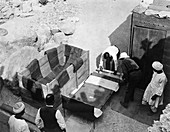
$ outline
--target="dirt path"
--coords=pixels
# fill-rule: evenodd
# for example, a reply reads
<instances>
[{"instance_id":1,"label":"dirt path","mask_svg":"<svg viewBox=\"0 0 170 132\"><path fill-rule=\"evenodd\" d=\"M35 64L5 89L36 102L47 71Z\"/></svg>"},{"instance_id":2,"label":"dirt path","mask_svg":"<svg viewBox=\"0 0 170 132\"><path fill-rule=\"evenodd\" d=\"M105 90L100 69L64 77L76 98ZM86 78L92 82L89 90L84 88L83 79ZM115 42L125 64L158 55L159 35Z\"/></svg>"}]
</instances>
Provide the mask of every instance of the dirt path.
<instances>
[{"instance_id":1,"label":"dirt path","mask_svg":"<svg viewBox=\"0 0 170 132\"><path fill-rule=\"evenodd\" d=\"M70 42L74 45L81 47L85 49L90 50L90 64L91 72L95 70L96 66L95 62L96 58L107 46L111 45L109 41L108 37L121 23L125 21L127 17L135 6L139 4L139 0L131 0L129 5L129 0L68 0L68 2L74 3L79 5L81 10L80 11L79 16L77 16L81 19L77 25L76 33L75 31L73 38Z\"/></svg>"}]
</instances>

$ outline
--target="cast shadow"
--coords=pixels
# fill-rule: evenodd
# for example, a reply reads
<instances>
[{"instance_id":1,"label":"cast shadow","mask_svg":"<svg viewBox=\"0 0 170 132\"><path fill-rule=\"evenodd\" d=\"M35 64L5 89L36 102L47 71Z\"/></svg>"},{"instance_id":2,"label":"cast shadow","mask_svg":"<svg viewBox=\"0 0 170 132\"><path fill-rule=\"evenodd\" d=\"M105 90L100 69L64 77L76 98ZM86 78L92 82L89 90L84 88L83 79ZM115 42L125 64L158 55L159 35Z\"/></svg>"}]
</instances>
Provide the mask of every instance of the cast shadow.
<instances>
[{"instance_id":1,"label":"cast shadow","mask_svg":"<svg viewBox=\"0 0 170 132\"><path fill-rule=\"evenodd\" d=\"M130 27L131 23L131 16L130 14L122 24L120 24L120 26L111 33L108 37L110 41L111 45L115 45L120 49L120 53L121 52L125 51L126 52L128 51L128 47L130 43L130 31L131 25ZM100 58L101 54L97 56L96 61L96 67L98 68L99 66Z\"/></svg>"}]
</instances>

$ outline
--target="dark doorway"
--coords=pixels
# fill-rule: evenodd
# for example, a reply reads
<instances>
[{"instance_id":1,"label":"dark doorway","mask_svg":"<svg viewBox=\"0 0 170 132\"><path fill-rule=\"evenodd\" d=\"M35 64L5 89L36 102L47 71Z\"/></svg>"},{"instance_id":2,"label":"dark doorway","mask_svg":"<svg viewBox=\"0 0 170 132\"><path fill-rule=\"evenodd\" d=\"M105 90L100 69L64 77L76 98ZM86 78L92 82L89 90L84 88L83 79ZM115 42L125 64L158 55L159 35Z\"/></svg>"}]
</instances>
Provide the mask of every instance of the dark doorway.
<instances>
[{"instance_id":1,"label":"dark doorway","mask_svg":"<svg viewBox=\"0 0 170 132\"><path fill-rule=\"evenodd\" d=\"M166 31L164 30L151 29L143 27L139 27L135 26L134 28L133 26L133 39L132 43L130 47L130 53L131 57L137 59L135 60L139 60L138 62L142 70L142 78L140 86L141 89L145 89L150 81L152 76L152 62L156 60L162 62L164 46L165 39L166 35Z\"/></svg>"}]
</instances>

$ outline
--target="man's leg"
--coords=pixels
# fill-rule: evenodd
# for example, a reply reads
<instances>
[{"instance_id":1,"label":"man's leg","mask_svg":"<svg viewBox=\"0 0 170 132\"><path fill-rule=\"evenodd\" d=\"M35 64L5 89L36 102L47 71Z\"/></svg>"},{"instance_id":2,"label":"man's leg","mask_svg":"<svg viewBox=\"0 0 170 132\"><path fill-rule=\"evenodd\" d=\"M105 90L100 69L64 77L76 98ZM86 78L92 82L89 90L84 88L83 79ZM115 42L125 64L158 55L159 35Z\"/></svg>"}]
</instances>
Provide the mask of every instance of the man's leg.
<instances>
[{"instance_id":1,"label":"man's leg","mask_svg":"<svg viewBox=\"0 0 170 132\"><path fill-rule=\"evenodd\" d=\"M136 80L131 78L130 80L129 78L129 81L128 85L126 89L125 97L123 102L120 102L122 106L124 106L126 109L128 106L128 104L130 100L133 101L134 100L134 96L135 88L137 84L136 85L137 81Z\"/></svg>"},{"instance_id":2,"label":"man's leg","mask_svg":"<svg viewBox=\"0 0 170 132\"><path fill-rule=\"evenodd\" d=\"M135 88L134 83L133 82L129 82L128 88L126 92L124 102L128 102L127 103L132 99L133 99Z\"/></svg>"},{"instance_id":3,"label":"man's leg","mask_svg":"<svg viewBox=\"0 0 170 132\"><path fill-rule=\"evenodd\" d=\"M134 97L135 89L137 88L141 78L141 71L139 70L140 71L136 71L132 73L130 80L130 84L129 85L131 86L129 86L131 90L129 91L131 92L130 95L130 101L134 101Z\"/></svg>"}]
</instances>

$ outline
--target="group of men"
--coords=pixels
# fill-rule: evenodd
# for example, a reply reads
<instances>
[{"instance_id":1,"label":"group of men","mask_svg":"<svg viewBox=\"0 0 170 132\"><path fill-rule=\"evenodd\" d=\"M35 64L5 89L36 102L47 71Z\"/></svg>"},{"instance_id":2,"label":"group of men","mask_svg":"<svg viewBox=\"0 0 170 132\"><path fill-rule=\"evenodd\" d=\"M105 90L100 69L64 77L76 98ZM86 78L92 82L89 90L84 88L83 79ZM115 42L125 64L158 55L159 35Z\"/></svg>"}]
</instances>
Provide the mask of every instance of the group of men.
<instances>
[{"instance_id":1,"label":"group of men","mask_svg":"<svg viewBox=\"0 0 170 132\"><path fill-rule=\"evenodd\" d=\"M52 94L48 94L46 97L46 106L39 108L37 114L35 118L35 123L37 126L41 131L42 132L66 132L66 124L64 118L61 113L60 110L56 109L55 110L53 106L54 102L54 95ZM25 111L25 106L23 102L19 102L15 104L13 108L13 112L16 113L10 117L8 122L10 130L10 132L30 132L30 130L27 123L23 118L22 116L24 115Z\"/></svg>"},{"instance_id":2,"label":"group of men","mask_svg":"<svg viewBox=\"0 0 170 132\"><path fill-rule=\"evenodd\" d=\"M136 62L128 56L129 55L125 52L120 53L120 52L119 48L113 45L109 47L102 53L99 66L100 70L105 69L114 71L115 76L117 73L119 67L121 72L123 73L123 77L122 77L124 81L127 85L124 100L119 103L124 107L127 108L129 102L134 100L134 96L135 88L138 87L139 81L140 83L142 73L140 68ZM66 126L65 121L60 111L53 108L54 100L54 95L49 93L46 97L45 102L46 100L46 106L39 108L37 114L35 118L35 123L39 129L43 132L66 132ZM163 104L163 93L167 80L166 76L163 70L163 65L158 61L154 61L152 64L153 71L153 75L151 80L146 89L143 96L142 103L144 105L149 104L152 112L156 112L159 105ZM24 119L22 117L25 112L25 106L23 102L19 102L14 105L13 110L15 114L10 117L8 123L10 128L10 132L30 132L28 125Z\"/></svg>"},{"instance_id":3,"label":"group of men","mask_svg":"<svg viewBox=\"0 0 170 132\"><path fill-rule=\"evenodd\" d=\"M100 70L104 69L114 71L114 74L117 74L118 69L123 75L123 77L122 77L125 83L127 85L124 100L122 101L120 101L120 103L123 107L127 108L129 102L134 100L134 96L135 88L137 88L140 83L142 75L141 69L137 63L134 59L130 58L126 52L124 52L120 53L120 51L118 47L114 45L113 46L109 46L102 54L100 59L99 68ZM156 112L159 105L162 105L163 101L163 94L164 88L167 82L167 79L165 74L163 70L163 66L159 61L155 61L152 63L153 73L152 78L145 91L143 95L142 104L145 105L148 103L150 106L150 112Z\"/></svg>"}]
</instances>

